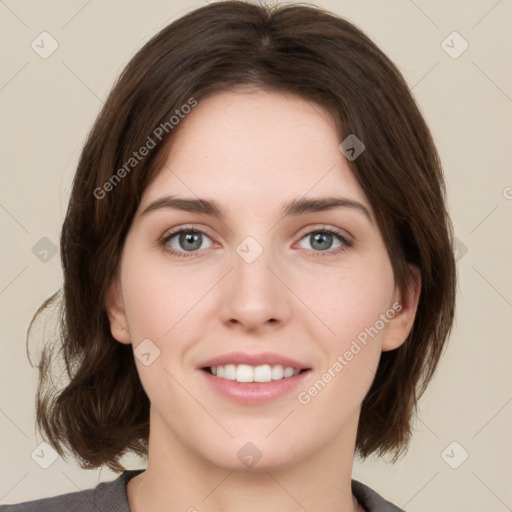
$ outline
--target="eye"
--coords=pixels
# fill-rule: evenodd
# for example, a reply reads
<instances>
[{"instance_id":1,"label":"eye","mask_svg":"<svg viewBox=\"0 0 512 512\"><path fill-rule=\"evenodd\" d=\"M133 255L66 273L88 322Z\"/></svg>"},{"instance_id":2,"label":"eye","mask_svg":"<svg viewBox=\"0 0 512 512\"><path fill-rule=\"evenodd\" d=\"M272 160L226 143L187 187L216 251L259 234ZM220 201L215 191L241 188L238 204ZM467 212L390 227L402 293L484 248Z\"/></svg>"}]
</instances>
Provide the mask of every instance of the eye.
<instances>
[{"instance_id":1,"label":"eye","mask_svg":"<svg viewBox=\"0 0 512 512\"><path fill-rule=\"evenodd\" d=\"M341 232L334 228L328 228L324 227L324 228L314 230L307 233L300 239L308 242L309 247L304 247L307 249L313 249L315 256L325 256L320 253L326 253L325 255L331 255L338 254L346 250L353 245ZM337 245L332 245L337 243Z\"/></svg>"},{"instance_id":2,"label":"eye","mask_svg":"<svg viewBox=\"0 0 512 512\"><path fill-rule=\"evenodd\" d=\"M206 239L211 240L205 233L199 230L190 228L182 228L166 235L162 242L166 249L172 254L179 257L188 257L193 256L198 250L211 247L203 245Z\"/></svg>"}]
</instances>

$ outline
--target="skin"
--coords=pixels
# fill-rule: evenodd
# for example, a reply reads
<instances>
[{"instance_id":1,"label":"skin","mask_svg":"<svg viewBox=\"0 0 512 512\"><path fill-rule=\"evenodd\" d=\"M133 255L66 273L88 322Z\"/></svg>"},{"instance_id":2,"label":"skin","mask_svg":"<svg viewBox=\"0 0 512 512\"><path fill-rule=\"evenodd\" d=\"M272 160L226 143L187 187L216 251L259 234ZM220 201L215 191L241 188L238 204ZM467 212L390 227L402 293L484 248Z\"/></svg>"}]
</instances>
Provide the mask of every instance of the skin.
<instances>
[{"instance_id":1,"label":"skin","mask_svg":"<svg viewBox=\"0 0 512 512\"><path fill-rule=\"evenodd\" d=\"M361 404L372 382L382 351L399 348L412 328L421 285L418 271L415 286L403 294L396 288L391 264L377 225L355 208L342 208L281 218L281 204L294 198L339 195L363 204L374 218L373 210L338 147L340 142L330 115L322 107L295 96L259 91L228 91L203 99L181 123L172 141L166 164L145 191L127 236L116 277L112 280L106 304L113 337L136 348L146 338L159 348L160 354L148 367L135 357L141 382L151 402L148 468L128 484L128 501L133 512L214 511L359 511L350 488L356 436ZM306 385L262 406L236 405L212 390L196 367L206 359L233 351L276 352L307 363L311 369ZM297 402L297 393L315 382L345 352L359 333L371 326L397 301L403 309L306 405ZM226 211L225 219L163 208L142 214L150 203L166 195L216 200ZM201 247L192 254L176 235L169 246L192 257L172 256L162 239L175 228L189 227L205 232ZM334 237L324 250L315 248L313 236L324 227L336 227L354 244L338 254L333 252L344 243ZM264 248L262 254L249 264L235 250L250 235ZM261 452L261 458L253 468L246 467L236 454L249 441Z\"/></svg>"}]
</instances>

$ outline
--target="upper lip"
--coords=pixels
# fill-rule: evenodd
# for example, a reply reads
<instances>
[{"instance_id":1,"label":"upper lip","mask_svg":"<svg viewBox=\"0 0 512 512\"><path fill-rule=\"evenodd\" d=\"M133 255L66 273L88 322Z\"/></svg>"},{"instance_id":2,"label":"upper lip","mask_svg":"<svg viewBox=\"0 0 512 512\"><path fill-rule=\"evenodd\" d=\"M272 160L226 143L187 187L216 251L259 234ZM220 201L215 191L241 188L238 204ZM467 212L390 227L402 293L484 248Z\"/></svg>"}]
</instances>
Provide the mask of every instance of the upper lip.
<instances>
[{"instance_id":1,"label":"upper lip","mask_svg":"<svg viewBox=\"0 0 512 512\"><path fill-rule=\"evenodd\" d=\"M251 366L270 365L281 365L284 367L290 367L296 370L310 369L307 365L286 356L275 353L266 352L264 353L253 354L238 352L233 352L220 355L207 360L200 364L198 368L207 368L227 365L228 364L246 364Z\"/></svg>"}]
</instances>

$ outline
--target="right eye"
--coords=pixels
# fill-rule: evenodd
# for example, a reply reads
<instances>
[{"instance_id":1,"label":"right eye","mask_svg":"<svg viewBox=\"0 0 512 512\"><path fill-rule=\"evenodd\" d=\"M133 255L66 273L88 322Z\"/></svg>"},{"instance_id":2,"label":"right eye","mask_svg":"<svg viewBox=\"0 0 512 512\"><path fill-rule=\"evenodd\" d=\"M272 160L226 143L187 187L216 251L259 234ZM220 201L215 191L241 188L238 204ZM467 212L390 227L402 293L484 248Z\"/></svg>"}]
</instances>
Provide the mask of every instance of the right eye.
<instances>
[{"instance_id":1,"label":"right eye","mask_svg":"<svg viewBox=\"0 0 512 512\"><path fill-rule=\"evenodd\" d=\"M179 257L192 257L201 249L210 248L204 246L205 239L212 240L205 233L199 230L190 228L181 228L166 235L162 242L168 252L173 255Z\"/></svg>"}]
</instances>

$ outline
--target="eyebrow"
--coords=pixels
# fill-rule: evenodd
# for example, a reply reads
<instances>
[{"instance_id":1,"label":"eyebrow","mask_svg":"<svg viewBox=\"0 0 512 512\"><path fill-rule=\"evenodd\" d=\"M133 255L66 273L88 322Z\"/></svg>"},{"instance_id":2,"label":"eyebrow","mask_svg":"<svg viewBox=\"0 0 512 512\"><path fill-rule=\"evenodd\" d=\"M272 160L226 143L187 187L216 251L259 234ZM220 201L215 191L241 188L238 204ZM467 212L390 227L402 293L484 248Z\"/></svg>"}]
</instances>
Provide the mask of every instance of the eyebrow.
<instances>
[{"instance_id":1,"label":"eyebrow","mask_svg":"<svg viewBox=\"0 0 512 512\"><path fill-rule=\"evenodd\" d=\"M341 208L349 208L362 213L366 216L370 223L374 224L372 216L369 210L362 204L356 201L350 199L337 196L330 196L328 197L316 198L312 199L300 198L294 199L282 205L281 210L282 216L298 216L310 213L325 211ZM192 213L197 213L211 216L222 220L225 219L225 213L221 206L216 201L207 199L184 198L171 195L159 198L154 201L146 207L142 214L145 215L151 212L162 209L172 209Z\"/></svg>"}]
</instances>

